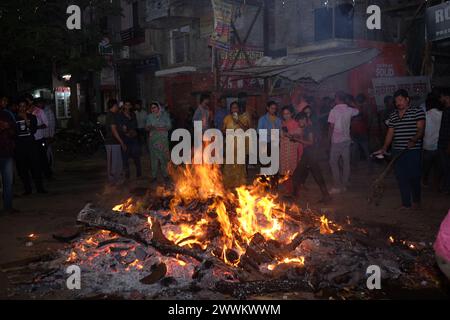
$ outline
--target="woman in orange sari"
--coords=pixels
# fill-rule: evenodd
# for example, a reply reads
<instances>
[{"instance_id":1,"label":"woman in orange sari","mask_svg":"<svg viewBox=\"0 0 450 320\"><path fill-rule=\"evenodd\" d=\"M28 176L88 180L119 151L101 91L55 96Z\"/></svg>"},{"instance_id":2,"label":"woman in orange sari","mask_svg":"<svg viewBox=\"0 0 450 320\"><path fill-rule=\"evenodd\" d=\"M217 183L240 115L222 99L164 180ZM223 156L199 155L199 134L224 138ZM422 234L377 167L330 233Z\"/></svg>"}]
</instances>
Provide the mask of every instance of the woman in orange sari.
<instances>
[{"instance_id":1,"label":"woman in orange sari","mask_svg":"<svg viewBox=\"0 0 450 320\"><path fill-rule=\"evenodd\" d=\"M237 164L237 141L235 141L235 147L234 152L235 160L235 164L225 164L223 168L223 180L224 186L231 189L239 187L247 184L247 179L246 164ZM226 130L230 129L234 130L241 129L246 131L250 126L248 117L244 114L239 115L239 106L237 102L233 102L230 106L230 114L226 116L224 120L223 130L226 134Z\"/></svg>"},{"instance_id":2,"label":"woman in orange sari","mask_svg":"<svg viewBox=\"0 0 450 320\"><path fill-rule=\"evenodd\" d=\"M285 106L282 110L282 114L283 122L282 131L280 134L280 174L283 176L287 176L291 177L301 157L302 149L302 145L290 139L290 136L297 135L301 133L298 123L293 117L294 112L292 106ZM292 190L292 180L287 178L285 185L287 193Z\"/></svg>"}]
</instances>

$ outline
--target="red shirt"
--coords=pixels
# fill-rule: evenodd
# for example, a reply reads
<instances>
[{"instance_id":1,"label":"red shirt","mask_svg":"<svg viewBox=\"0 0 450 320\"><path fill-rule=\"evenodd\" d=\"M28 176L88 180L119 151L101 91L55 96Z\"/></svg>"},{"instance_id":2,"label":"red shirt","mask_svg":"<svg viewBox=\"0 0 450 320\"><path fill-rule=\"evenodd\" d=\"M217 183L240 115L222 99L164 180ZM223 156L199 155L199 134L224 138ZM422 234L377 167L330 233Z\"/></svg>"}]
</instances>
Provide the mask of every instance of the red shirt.
<instances>
[{"instance_id":1,"label":"red shirt","mask_svg":"<svg viewBox=\"0 0 450 320\"><path fill-rule=\"evenodd\" d=\"M361 112L357 116L352 119L351 126L351 131L352 135L368 135L369 128L368 127L368 121L366 112L360 107L356 108Z\"/></svg>"}]
</instances>

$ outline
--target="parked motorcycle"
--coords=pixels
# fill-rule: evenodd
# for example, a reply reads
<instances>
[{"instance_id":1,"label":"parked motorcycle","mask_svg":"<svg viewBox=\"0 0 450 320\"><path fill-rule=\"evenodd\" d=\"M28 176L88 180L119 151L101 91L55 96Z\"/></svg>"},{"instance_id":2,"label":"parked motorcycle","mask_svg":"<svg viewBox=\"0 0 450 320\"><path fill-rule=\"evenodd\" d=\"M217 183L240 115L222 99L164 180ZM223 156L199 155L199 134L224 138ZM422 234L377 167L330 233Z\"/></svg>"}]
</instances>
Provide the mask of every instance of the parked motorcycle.
<instances>
[{"instance_id":1,"label":"parked motorcycle","mask_svg":"<svg viewBox=\"0 0 450 320\"><path fill-rule=\"evenodd\" d=\"M59 131L55 137L54 149L58 156L64 160L73 160L79 157L91 157L96 154L99 149L104 145L105 140L102 126L98 123L94 124L92 123L85 123L81 125L81 130L77 131L65 129Z\"/></svg>"}]
</instances>

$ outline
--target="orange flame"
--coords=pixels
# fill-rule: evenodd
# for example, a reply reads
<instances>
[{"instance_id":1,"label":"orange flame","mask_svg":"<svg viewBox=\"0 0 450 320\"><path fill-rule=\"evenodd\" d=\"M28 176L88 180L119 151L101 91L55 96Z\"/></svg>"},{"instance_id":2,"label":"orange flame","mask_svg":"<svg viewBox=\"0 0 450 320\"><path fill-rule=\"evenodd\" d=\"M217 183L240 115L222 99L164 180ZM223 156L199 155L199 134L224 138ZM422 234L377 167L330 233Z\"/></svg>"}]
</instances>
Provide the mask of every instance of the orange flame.
<instances>
[{"instance_id":1,"label":"orange flame","mask_svg":"<svg viewBox=\"0 0 450 320\"><path fill-rule=\"evenodd\" d=\"M125 203L117 205L113 208L113 211L118 212L127 212L132 213L134 206L133 199L131 198L129 198Z\"/></svg>"},{"instance_id":2,"label":"orange flame","mask_svg":"<svg viewBox=\"0 0 450 320\"><path fill-rule=\"evenodd\" d=\"M218 166L202 165L193 165L182 169L172 171L175 188L173 199L171 203L172 222L185 221L176 226L163 227L163 231L168 239L181 246L199 245L204 249L208 248L210 241L206 236L206 229L212 224L217 223L220 227L220 244L213 243L221 248L220 258L230 265L237 265L248 246L256 234L260 234L267 240L276 240L282 243L288 243L298 235L298 230L291 230L285 222L285 207L279 204L276 196L267 192L268 182L258 178L252 186L242 186L236 189L234 193L225 189L222 182L222 175ZM181 204L189 205L193 200L206 201L214 199L208 210L215 213L216 218L211 218L209 215L195 223L185 223L186 213L177 206ZM229 261L227 254L231 250L239 256L237 260ZM235 210L229 211L226 206L230 203L236 206ZM301 212L296 206L291 209Z\"/></svg>"},{"instance_id":3,"label":"orange flame","mask_svg":"<svg viewBox=\"0 0 450 320\"><path fill-rule=\"evenodd\" d=\"M275 263L268 265L268 270L272 271L278 266L284 264L293 264L301 266L304 266L305 264L305 259L302 255L301 257L293 258L286 258L280 261L278 261Z\"/></svg>"},{"instance_id":4,"label":"orange flame","mask_svg":"<svg viewBox=\"0 0 450 320\"><path fill-rule=\"evenodd\" d=\"M329 224L332 223L324 216L323 215L320 219L321 224L320 231L321 234L334 234L334 231L330 228Z\"/></svg>"}]
</instances>

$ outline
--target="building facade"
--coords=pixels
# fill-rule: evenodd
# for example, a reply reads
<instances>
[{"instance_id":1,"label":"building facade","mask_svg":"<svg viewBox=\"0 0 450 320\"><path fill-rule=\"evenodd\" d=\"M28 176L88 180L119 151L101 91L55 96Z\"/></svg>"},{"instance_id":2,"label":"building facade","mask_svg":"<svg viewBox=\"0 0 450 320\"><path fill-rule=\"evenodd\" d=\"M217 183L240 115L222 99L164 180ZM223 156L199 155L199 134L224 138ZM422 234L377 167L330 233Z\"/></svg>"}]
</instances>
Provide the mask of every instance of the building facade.
<instances>
[{"instance_id":1,"label":"building facade","mask_svg":"<svg viewBox=\"0 0 450 320\"><path fill-rule=\"evenodd\" d=\"M123 12L119 22L118 40L123 48L114 55L112 69L104 71L104 79L114 79L114 88L103 83L101 88L110 90L109 95L117 94L121 99L142 100L145 105L153 101L160 101L183 118L188 116L197 102L199 95L204 92L223 94L236 98L241 91L255 97L276 92L274 84L260 79L241 79L221 76L221 71L249 66L263 56L279 57L286 56L313 56L323 53L361 47L376 48L381 51L380 58L370 62L365 68L338 75L320 84L311 84L306 80L302 85L312 92L321 95L329 94L338 88L356 93L371 86L371 78L386 76L392 77L426 73L422 68L425 43L423 20L423 13L417 14L423 1L379 0L229 0L234 6L229 50L214 49L208 44L214 28L214 12L211 0L120 0ZM366 26L368 5L380 5L382 24L382 30L369 30ZM261 104L262 99L254 104Z\"/></svg>"}]
</instances>

